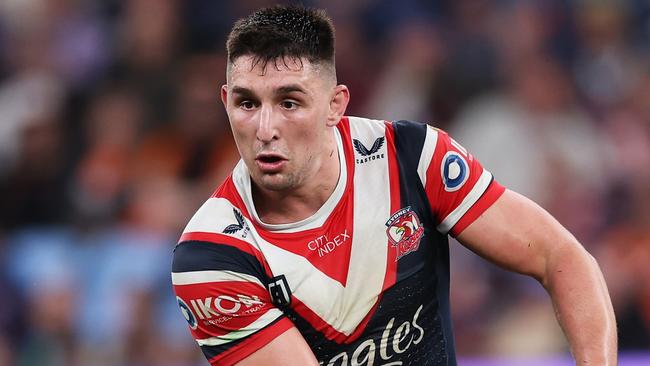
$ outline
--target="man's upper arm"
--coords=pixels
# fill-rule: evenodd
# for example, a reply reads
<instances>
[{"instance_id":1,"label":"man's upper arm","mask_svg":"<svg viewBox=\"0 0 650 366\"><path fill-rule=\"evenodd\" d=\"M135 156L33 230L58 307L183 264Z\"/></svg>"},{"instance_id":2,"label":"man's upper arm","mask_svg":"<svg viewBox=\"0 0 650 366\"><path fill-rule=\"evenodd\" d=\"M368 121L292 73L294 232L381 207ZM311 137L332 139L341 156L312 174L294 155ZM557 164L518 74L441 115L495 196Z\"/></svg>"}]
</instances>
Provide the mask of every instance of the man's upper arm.
<instances>
[{"instance_id":1,"label":"man's upper arm","mask_svg":"<svg viewBox=\"0 0 650 366\"><path fill-rule=\"evenodd\" d=\"M543 281L545 274L547 261L553 250L584 250L574 237L555 220L549 213L527 198L510 190L506 191L500 198L456 237L462 244L483 257L507 269L532 276Z\"/></svg>"},{"instance_id":2,"label":"man's upper arm","mask_svg":"<svg viewBox=\"0 0 650 366\"><path fill-rule=\"evenodd\" d=\"M302 366L317 365L318 361L300 333L295 327L292 327L258 350L248 356L237 364L237 366L264 366L269 365L286 366Z\"/></svg>"},{"instance_id":3,"label":"man's upper arm","mask_svg":"<svg viewBox=\"0 0 650 366\"><path fill-rule=\"evenodd\" d=\"M273 305L266 287L268 275L258 257L235 246L202 241L184 241L175 248L172 269L172 280L178 303L182 314L187 321L192 335L211 364L228 365L234 364L248 358L255 360L257 356L263 355L267 360L262 364L286 364L280 360L289 355L295 356L294 359L303 360L304 354L314 356L305 342L295 342L302 338L289 319L285 317L282 311ZM295 346L286 349L287 340ZM246 361L248 365L257 364Z\"/></svg>"}]
</instances>

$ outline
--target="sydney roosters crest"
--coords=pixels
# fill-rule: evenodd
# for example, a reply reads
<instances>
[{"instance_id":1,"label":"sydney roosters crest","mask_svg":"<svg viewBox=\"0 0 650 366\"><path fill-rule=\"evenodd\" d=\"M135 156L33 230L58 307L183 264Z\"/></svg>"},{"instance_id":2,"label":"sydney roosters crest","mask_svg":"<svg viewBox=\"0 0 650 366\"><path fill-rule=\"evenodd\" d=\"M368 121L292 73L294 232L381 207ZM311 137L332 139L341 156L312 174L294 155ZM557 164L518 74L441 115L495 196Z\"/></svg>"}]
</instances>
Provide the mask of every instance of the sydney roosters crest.
<instances>
[{"instance_id":1,"label":"sydney roosters crest","mask_svg":"<svg viewBox=\"0 0 650 366\"><path fill-rule=\"evenodd\" d=\"M386 223L387 229L386 231L392 246L397 248L397 255L396 260L414 251L418 250L421 239L424 233L424 229L421 225L420 221L415 212L409 206L399 210L391 216L389 220Z\"/></svg>"}]
</instances>

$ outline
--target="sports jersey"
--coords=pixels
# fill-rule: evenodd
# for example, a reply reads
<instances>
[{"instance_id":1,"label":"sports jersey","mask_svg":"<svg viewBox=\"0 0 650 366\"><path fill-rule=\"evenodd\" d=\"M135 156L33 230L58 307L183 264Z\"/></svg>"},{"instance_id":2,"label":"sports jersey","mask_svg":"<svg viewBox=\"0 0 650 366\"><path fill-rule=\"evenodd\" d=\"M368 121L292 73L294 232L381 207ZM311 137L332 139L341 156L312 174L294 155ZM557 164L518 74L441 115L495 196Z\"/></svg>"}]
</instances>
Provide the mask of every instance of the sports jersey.
<instances>
[{"instance_id":1,"label":"sports jersey","mask_svg":"<svg viewBox=\"0 0 650 366\"><path fill-rule=\"evenodd\" d=\"M245 164L240 161L231 174L190 220L173 253L172 280L180 309L202 351L212 365L230 365L245 358L294 325L298 329L322 365L456 365L449 305L449 257L448 234L457 235L491 205L504 190L471 154L441 130L423 124L405 121L390 122L345 116L335 128L341 170L338 182L331 196L315 214L299 222L276 225L266 224L259 219L251 196L251 178Z\"/></svg>"}]
</instances>

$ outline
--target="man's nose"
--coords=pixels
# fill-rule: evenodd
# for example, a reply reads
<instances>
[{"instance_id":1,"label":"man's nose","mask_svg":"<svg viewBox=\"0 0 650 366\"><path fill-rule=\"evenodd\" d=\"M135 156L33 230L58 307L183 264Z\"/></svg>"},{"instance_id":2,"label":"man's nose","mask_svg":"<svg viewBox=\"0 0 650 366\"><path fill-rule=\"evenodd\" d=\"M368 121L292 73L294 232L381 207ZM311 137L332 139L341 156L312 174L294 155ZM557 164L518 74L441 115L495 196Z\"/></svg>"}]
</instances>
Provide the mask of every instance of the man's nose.
<instances>
[{"instance_id":1,"label":"man's nose","mask_svg":"<svg viewBox=\"0 0 650 366\"><path fill-rule=\"evenodd\" d=\"M259 141L265 142L269 142L277 137L277 132L273 118L273 114L271 106L262 106L260 110L259 117L259 121L257 133L257 137Z\"/></svg>"}]
</instances>

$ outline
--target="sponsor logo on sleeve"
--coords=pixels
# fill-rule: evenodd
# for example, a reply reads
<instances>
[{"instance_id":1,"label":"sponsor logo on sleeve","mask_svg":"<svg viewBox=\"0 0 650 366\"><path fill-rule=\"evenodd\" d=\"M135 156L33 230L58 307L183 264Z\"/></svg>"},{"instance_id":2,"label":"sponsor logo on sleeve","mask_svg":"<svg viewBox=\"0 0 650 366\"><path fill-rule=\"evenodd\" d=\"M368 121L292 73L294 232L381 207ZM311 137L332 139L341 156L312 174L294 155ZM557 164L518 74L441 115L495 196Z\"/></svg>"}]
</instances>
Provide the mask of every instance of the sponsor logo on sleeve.
<instances>
[{"instance_id":1,"label":"sponsor logo on sleeve","mask_svg":"<svg viewBox=\"0 0 650 366\"><path fill-rule=\"evenodd\" d=\"M394 213L386 223L387 228L386 231L392 246L396 248L397 252L396 260L410 253L418 250L421 239L424 233L424 229L421 224L419 219L414 211L409 206Z\"/></svg>"},{"instance_id":2,"label":"sponsor logo on sleeve","mask_svg":"<svg viewBox=\"0 0 650 366\"><path fill-rule=\"evenodd\" d=\"M194 299L189 300L189 304L177 296L179 306L183 315L192 329L197 329L199 319L206 325L217 325L226 322L232 318L252 314L263 309L266 305L258 296L252 295L235 294L231 295L222 295L214 297L210 297Z\"/></svg>"},{"instance_id":3,"label":"sponsor logo on sleeve","mask_svg":"<svg viewBox=\"0 0 650 366\"><path fill-rule=\"evenodd\" d=\"M470 171L465 158L458 153L453 151L449 151L445 155L442 161L441 168L441 175L445 190L448 192L453 192L458 190L465 184L469 177Z\"/></svg>"},{"instance_id":4,"label":"sponsor logo on sleeve","mask_svg":"<svg viewBox=\"0 0 650 366\"><path fill-rule=\"evenodd\" d=\"M384 158L386 154L382 153L380 154L378 153L385 141L385 137L383 136L376 139L370 149L366 148L366 147L363 143L356 139L353 139L353 143L354 147L357 152L361 157L356 159L356 164L362 164L379 159Z\"/></svg>"}]
</instances>

